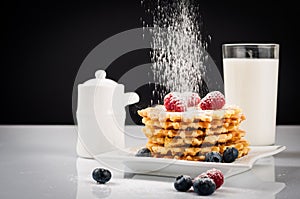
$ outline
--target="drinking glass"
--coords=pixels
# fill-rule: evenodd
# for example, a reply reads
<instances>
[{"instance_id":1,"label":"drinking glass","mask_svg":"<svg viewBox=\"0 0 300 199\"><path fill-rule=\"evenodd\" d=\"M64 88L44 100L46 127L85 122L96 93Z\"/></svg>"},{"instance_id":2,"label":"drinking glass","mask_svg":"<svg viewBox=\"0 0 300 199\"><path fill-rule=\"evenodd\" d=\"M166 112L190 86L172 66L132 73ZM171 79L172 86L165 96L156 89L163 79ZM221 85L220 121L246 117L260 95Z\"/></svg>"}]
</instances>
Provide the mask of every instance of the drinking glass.
<instances>
[{"instance_id":1,"label":"drinking glass","mask_svg":"<svg viewBox=\"0 0 300 199\"><path fill-rule=\"evenodd\" d=\"M247 44L223 44L222 48L223 58L224 84L225 95L227 104L234 104L239 106L243 111L246 117L246 121L242 122L241 128L247 132L245 137L250 143L250 145L271 145L275 144L277 92L278 79L279 61L279 44L255 44L249 43Z\"/></svg>"}]
</instances>

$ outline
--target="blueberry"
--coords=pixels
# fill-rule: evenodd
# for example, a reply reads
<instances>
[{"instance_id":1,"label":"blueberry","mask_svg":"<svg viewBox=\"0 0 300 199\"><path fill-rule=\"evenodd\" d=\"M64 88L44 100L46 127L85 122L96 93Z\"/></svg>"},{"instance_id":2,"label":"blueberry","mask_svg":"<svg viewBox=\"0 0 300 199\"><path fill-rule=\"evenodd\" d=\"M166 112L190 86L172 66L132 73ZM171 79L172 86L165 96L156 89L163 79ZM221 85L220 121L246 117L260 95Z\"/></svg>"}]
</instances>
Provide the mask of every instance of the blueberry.
<instances>
[{"instance_id":1,"label":"blueberry","mask_svg":"<svg viewBox=\"0 0 300 199\"><path fill-rule=\"evenodd\" d=\"M238 157L238 153L239 153L237 149L233 147L227 147L223 154L223 160L225 163L229 163L234 162L237 157Z\"/></svg>"},{"instance_id":2,"label":"blueberry","mask_svg":"<svg viewBox=\"0 0 300 199\"><path fill-rule=\"evenodd\" d=\"M98 183L103 184L107 182L111 179L111 172L109 170L101 168L98 168L94 169L94 170L92 174L93 179L98 182Z\"/></svg>"},{"instance_id":3,"label":"blueberry","mask_svg":"<svg viewBox=\"0 0 300 199\"><path fill-rule=\"evenodd\" d=\"M194 181L193 186L194 192L195 192L200 195L205 195L203 196L211 195L216 189L216 185L214 181L210 178L199 178Z\"/></svg>"},{"instance_id":4,"label":"blueberry","mask_svg":"<svg viewBox=\"0 0 300 199\"><path fill-rule=\"evenodd\" d=\"M209 152L207 153L206 153L205 157L205 161L208 162L222 162L222 157L220 153L216 152Z\"/></svg>"},{"instance_id":5,"label":"blueberry","mask_svg":"<svg viewBox=\"0 0 300 199\"><path fill-rule=\"evenodd\" d=\"M192 179L190 176L185 175L181 175L177 177L174 183L174 186L177 191L185 192L189 190L193 184Z\"/></svg>"},{"instance_id":6,"label":"blueberry","mask_svg":"<svg viewBox=\"0 0 300 199\"><path fill-rule=\"evenodd\" d=\"M151 152L148 148L143 148L141 149L137 152L135 156L140 157L152 157Z\"/></svg>"}]
</instances>

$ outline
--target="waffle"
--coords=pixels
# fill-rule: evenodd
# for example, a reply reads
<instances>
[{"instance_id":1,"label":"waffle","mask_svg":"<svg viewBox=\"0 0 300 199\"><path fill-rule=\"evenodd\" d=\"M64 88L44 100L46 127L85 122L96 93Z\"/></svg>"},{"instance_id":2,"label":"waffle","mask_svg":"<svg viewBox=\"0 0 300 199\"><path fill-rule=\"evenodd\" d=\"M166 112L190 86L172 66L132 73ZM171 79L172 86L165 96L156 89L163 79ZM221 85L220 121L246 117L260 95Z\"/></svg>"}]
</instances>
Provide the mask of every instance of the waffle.
<instances>
[{"instance_id":1,"label":"waffle","mask_svg":"<svg viewBox=\"0 0 300 199\"><path fill-rule=\"evenodd\" d=\"M163 105L158 105L154 107L149 107L145 109L141 110L138 111L138 113L141 117L146 118L153 121L168 122L180 122L189 123L202 121L203 122L210 122L214 119L223 119L221 118L227 119L231 118L232 119L239 119L237 118L245 119L245 117L242 113L241 109L239 107L235 106L229 106L224 109L215 111L211 110L192 109L185 112L166 112Z\"/></svg>"},{"instance_id":2,"label":"waffle","mask_svg":"<svg viewBox=\"0 0 300 199\"><path fill-rule=\"evenodd\" d=\"M211 122L205 121L184 122L180 121L181 122L162 121L156 120L152 120L149 118L143 118L142 121L146 126L162 128L163 129L181 129L196 128L194 129L203 128L216 128L222 126L230 130L232 130L238 126L244 119L245 117L242 115L241 117L236 119L228 118L213 120Z\"/></svg>"},{"instance_id":3,"label":"waffle","mask_svg":"<svg viewBox=\"0 0 300 199\"><path fill-rule=\"evenodd\" d=\"M229 130L223 127L222 127L214 129L191 129L181 130L167 129L163 129L148 127L147 126L143 128L142 129L147 138L156 137L165 137L167 136L171 138L176 137L186 138L195 137L201 137L205 136L214 135L224 134L229 132L233 134L233 137L237 137L240 138L241 136L245 136L245 131L244 131L240 129L227 131Z\"/></svg>"},{"instance_id":4,"label":"waffle","mask_svg":"<svg viewBox=\"0 0 300 199\"><path fill-rule=\"evenodd\" d=\"M172 138L168 137L150 137L149 140L150 141L153 143L159 144L164 146L167 147L186 146L199 146L202 144L207 144L224 143L228 141L232 138L232 134L227 134L229 135L223 134L219 135L213 135L205 137L187 138L176 137Z\"/></svg>"},{"instance_id":5,"label":"waffle","mask_svg":"<svg viewBox=\"0 0 300 199\"><path fill-rule=\"evenodd\" d=\"M248 141L242 139L238 141L220 144L210 146L188 147L165 147L158 144L153 143L149 140L146 146L152 153L153 157L157 157L170 158L172 157L176 159L194 160L198 160L199 159L204 160L206 152L207 153L213 151L221 153L219 154L223 154L223 153L227 147L234 147L238 149L239 153L238 157L241 157L248 154L249 150L249 145Z\"/></svg>"},{"instance_id":6,"label":"waffle","mask_svg":"<svg viewBox=\"0 0 300 199\"><path fill-rule=\"evenodd\" d=\"M203 161L206 153L213 151L223 154L224 150L228 147L234 147L238 149L239 153L239 158L249 153L249 142L243 138L246 132L240 129L239 128L240 123L245 120L245 115L243 114L241 109L235 106L229 106L223 109L214 111L212 110L201 110L198 108L191 109L186 112L167 112L161 104L156 106L147 108L137 112L142 117L142 121L145 125L143 131L148 139L146 146L152 153L153 157L162 158L171 158L184 160Z\"/></svg>"},{"instance_id":7,"label":"waffle","mask_svg":"<svg viewBox=\"0 0 300 199\"><path fill-rule=\"evenodd\" d=\"M152 142L153 143L161 145L165 147L189 146L213 145L221 143L226 143L239 141L243 136L243 133L241 132L232 131L225 134L212 135L206 136L192 137L180 136L180 135L175 137L163 136L154 136L148 137L148 141Z\"/></svg>"}]
</instances>

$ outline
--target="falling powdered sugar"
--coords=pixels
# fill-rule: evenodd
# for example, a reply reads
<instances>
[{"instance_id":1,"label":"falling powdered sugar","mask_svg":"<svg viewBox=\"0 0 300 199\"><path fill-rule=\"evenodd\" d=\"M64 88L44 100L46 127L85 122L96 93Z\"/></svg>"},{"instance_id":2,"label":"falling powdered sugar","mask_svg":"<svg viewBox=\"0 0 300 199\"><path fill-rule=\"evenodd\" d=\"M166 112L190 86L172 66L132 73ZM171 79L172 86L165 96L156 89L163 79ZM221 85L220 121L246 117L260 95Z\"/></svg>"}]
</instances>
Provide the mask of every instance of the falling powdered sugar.
<instances>
[{"instance_id":1,"label":"falling powdered sugar","mask_svg":"<svg viewBox=\"0 0 300 199\"><path fill-rule=\"evenodd\" d=\"M176 1L171 4L162 0L158 0L152 12L153 27L152 32L152 41L151 46L153 50L151 53L151 58L153 63L151 68L154 74L154 79L157 84L162 85L167 89L163 92L168 92L172 91L177 92L194 92L199 93L201 88L201 81L204 74L205 76L204 53L207 46L207 43L203 41L197 19L197 9L187 0ZM163 96L167 93L160 93Z\"/></svg>"}]
</instances>

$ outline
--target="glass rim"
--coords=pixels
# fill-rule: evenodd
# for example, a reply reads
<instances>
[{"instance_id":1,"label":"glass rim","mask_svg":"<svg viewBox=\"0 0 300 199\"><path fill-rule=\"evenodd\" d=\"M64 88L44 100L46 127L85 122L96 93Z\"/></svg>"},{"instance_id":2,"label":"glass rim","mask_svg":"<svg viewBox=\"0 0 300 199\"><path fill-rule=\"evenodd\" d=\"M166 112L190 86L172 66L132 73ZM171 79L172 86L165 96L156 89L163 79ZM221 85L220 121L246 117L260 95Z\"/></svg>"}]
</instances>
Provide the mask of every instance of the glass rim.
<instances>
[{"instance_id":1,"label":"glass rim","mask_svg":"<svg viewBox=\"0 0 300 199\"><path fill-rule=\"evenodd\" d=\"M222 50L223 58L245 58L249 59L258 58L260 59L265 58L271 59L269 58L275 59L279 58L279 44L271 43L230 43L226 44L222 44Z\"/></svg>"},{"instance_id":2,"label":"glass rim","mask_svg":"<svg viewBox=\"0 0 300 199\"><path fill-rule=\"evenodd\" d=\"M222 44L223 47L259 47L272 48L274 47L279 48L279 44L275 43L225 43L227 44Z\"/></svg>"}]
</instances>

